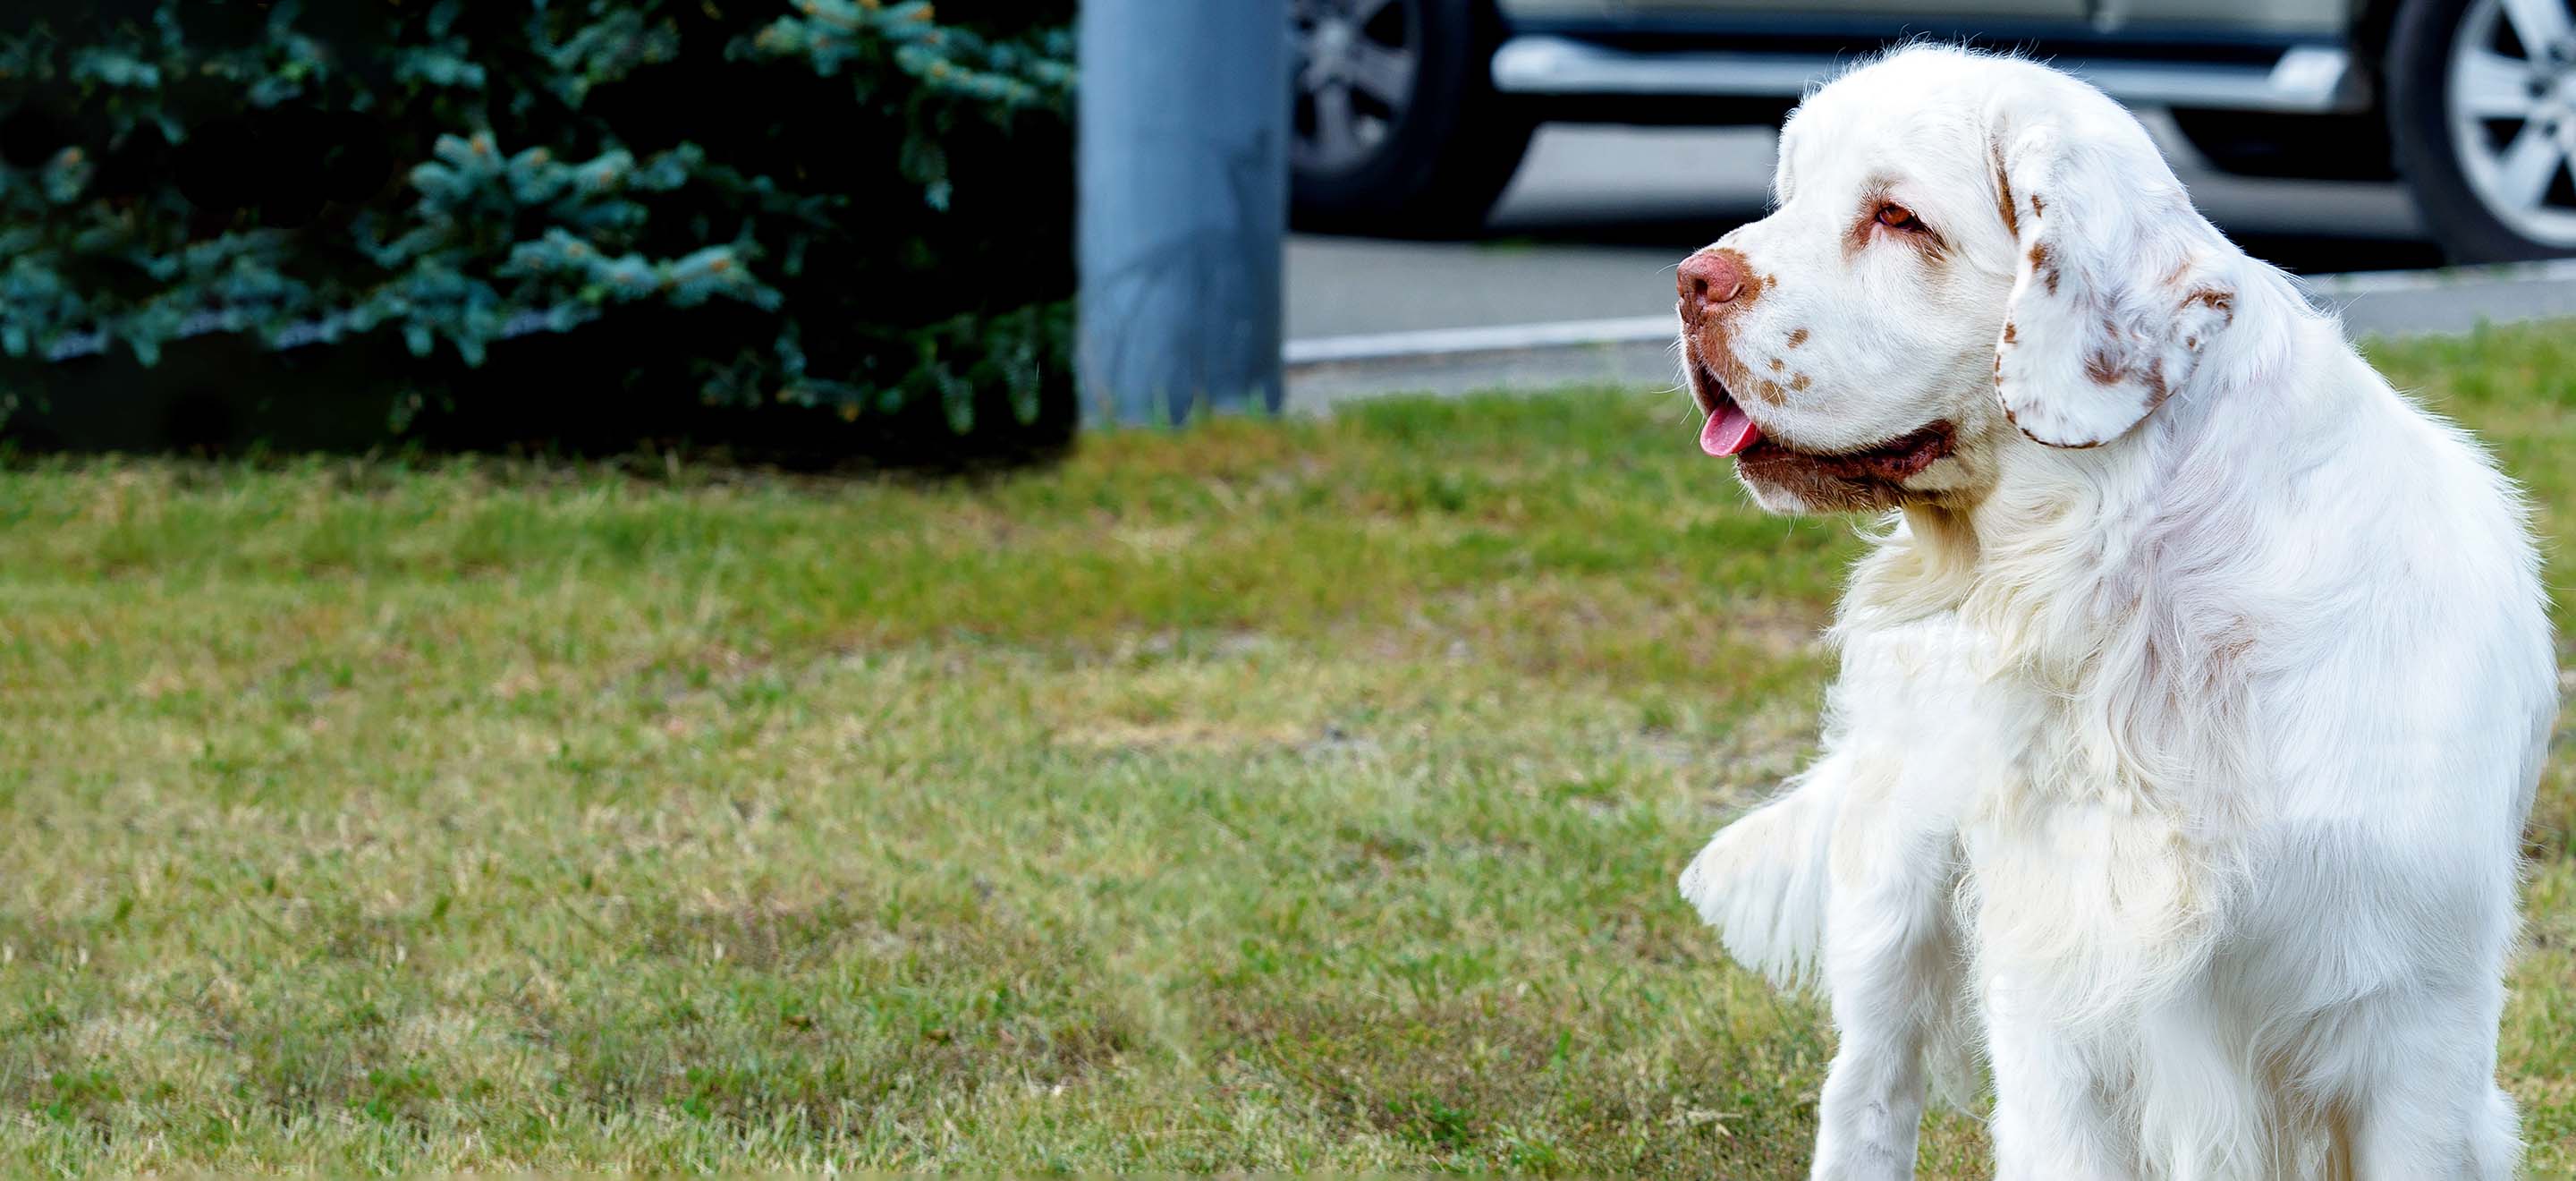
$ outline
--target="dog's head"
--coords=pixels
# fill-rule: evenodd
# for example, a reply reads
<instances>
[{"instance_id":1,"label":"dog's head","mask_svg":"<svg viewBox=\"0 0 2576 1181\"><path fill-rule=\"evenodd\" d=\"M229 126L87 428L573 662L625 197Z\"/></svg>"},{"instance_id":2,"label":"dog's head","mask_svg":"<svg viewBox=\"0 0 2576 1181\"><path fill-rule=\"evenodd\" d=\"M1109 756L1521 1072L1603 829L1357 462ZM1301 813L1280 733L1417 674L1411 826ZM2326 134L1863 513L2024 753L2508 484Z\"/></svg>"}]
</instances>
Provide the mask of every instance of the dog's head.
<instances>
[{"instance_id":1,"label":"dog's head","mask_svg":"<svg viewBox=\"0 0 2576 1181\"><path fill-rule=\"evenodd\" d=\"M2058 449L2110 445L2192 381L2197 360L2235 316L2228 262L2241 256L2196 213L2143 127L2115 102L2073 77L2027 61L1932 45L1902 49L1847 73L1806 100L1782 127L1772 213L1690 257L1679 270L1683 351L1688 381L1707 418L1703 449L1738 458L1738 473L1760 503L1777 511L1830 511L1971 500L1990 485L2005 452L2029 439Z\"/></svg>"}]
</instances>

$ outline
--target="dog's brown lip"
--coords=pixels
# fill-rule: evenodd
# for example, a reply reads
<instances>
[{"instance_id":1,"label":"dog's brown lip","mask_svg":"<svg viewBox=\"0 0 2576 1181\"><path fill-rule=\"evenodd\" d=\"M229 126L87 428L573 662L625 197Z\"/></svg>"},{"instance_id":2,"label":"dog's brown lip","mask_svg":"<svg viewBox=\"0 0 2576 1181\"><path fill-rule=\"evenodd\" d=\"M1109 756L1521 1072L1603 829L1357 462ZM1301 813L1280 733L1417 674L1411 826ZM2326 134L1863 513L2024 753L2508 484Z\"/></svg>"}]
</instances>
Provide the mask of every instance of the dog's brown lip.
<instances>
[{"instance_id":1,"label":"dog's brown lip","mask_svg":"<svg viewBox=\"0 0 2576 1181\"><path fill-rule=\"evenodd\" d=\"M1801 466L1838 479L1893 483L1914 476L1953 452L1955 425L1946 420L1936 420L1916 430L1868 447L1832 453L1815 453L1793 449L1766 435L1738 456L1740 465L1751 468Z\"/></svg>"}]
</instances>

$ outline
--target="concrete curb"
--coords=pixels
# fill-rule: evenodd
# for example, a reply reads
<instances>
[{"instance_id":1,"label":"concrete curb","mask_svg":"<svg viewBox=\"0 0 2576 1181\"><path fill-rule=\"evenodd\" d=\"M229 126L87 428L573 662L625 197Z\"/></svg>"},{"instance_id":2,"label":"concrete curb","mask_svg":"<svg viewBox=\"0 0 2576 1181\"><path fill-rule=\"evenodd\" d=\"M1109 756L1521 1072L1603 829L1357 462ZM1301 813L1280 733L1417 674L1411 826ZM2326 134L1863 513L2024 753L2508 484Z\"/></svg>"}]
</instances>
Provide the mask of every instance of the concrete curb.
<instances>
[{"instance_id":1,"label":"concrete curb","mask_svg":"<svg viewBox=\"0 0 2576 1181\"><path fill-rule=\"evenodd\" d=\"M1291 340L1283 348L1289 413L1324 413L1341 402L1389 393L1455 394L1486 389L1526 389L1579 383L1672 385L1679 379L1672 352L1677 326L1671 315L1433 330ZM2297 282L2312 304L2339 317L2354 336L2468 332L2480 324L2576 317L2576 259L2543 262L2417 271L2362 272L2311 276Z\"/></svg>"},{"instance_id":2,"label":"concrete curb","mask_svg":"<svg viewBox=\"0 0 2576 1181\"><path fill-rule=\"evenodd\" d=\"M1340 364L1364 361L1484 352L1511 352L1542 348L1669 341L1677 330L1674 316L1648 316L1610 319L1399 332L1287 341L1282 360L1290 366Z\"/></svg>"},{"instance_id":3,"label":"concrete curb","mask_svg":"<svg viewBox=\"0 0 2576 1181\"><path fill-rule=\"evenodd\" d=\"M2396 336L2469 331L2481 323L2512 323L2576 315L2576 258L2541 262L2412 271L2361 272L2313 276L2298 281L2314 305L2340 316L2351 334Z\"/></svg>"}]
</instances>

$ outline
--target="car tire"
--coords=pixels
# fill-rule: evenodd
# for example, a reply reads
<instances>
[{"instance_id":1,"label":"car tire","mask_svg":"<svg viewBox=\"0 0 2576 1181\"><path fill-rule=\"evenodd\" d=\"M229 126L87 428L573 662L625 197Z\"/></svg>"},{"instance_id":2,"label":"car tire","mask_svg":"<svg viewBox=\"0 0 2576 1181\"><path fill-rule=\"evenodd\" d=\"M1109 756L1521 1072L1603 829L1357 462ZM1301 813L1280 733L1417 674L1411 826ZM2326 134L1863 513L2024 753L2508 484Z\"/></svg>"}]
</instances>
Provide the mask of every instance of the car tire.
<instances>
[{"instance_id":1,"label":"car tire","mask_svg":"<svg viewBox=\"0 0 2576 1181\"><path fill-rule=\"evenodd\" d=\"M1486 0L1292 0L1291 217L1300 229L1434 236L1474 233L1516 170L1536 127L1526 108L1493 91L1490 58L1501 37L1501 23Z\"/></svg>"},{"instance_id":2,"label":"car tire","mask_svg":"<svg viewBox=\"0 0 2576 1181\"><path fill-rule=\"evenodd\" d=\"M2504 0L2406 0L2397 13L2385 67L2389 129L2395 164L2411 190L2427 228L2455 263L2528 260L2576 254L2576 176L2568 170L2576 143L2576 19L2562 2L2523 6L2523 18L2546 24L2528 48Z\"/></svg>"}]
</instances>

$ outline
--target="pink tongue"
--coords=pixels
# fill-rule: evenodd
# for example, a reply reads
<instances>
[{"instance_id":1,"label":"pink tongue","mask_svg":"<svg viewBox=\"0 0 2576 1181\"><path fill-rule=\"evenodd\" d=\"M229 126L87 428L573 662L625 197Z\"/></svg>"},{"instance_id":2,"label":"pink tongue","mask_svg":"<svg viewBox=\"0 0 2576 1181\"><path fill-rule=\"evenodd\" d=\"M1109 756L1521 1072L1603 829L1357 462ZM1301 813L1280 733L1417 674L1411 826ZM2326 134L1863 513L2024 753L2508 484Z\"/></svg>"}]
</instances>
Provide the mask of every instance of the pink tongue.
<instances>
[{"instance_id":1,"label":"pink tongue","mask_svg":"<svg viewBox=\"0 0 2576 1181\"><path fill-rule=\"evenodd\" d=\"M1709 455L1721 457L1735 455L1754 444L1760 437L1759 429L1739 406L1729 401L1707 419L1700 440L1703 451Z\"/></svg>"}]
</instances>

